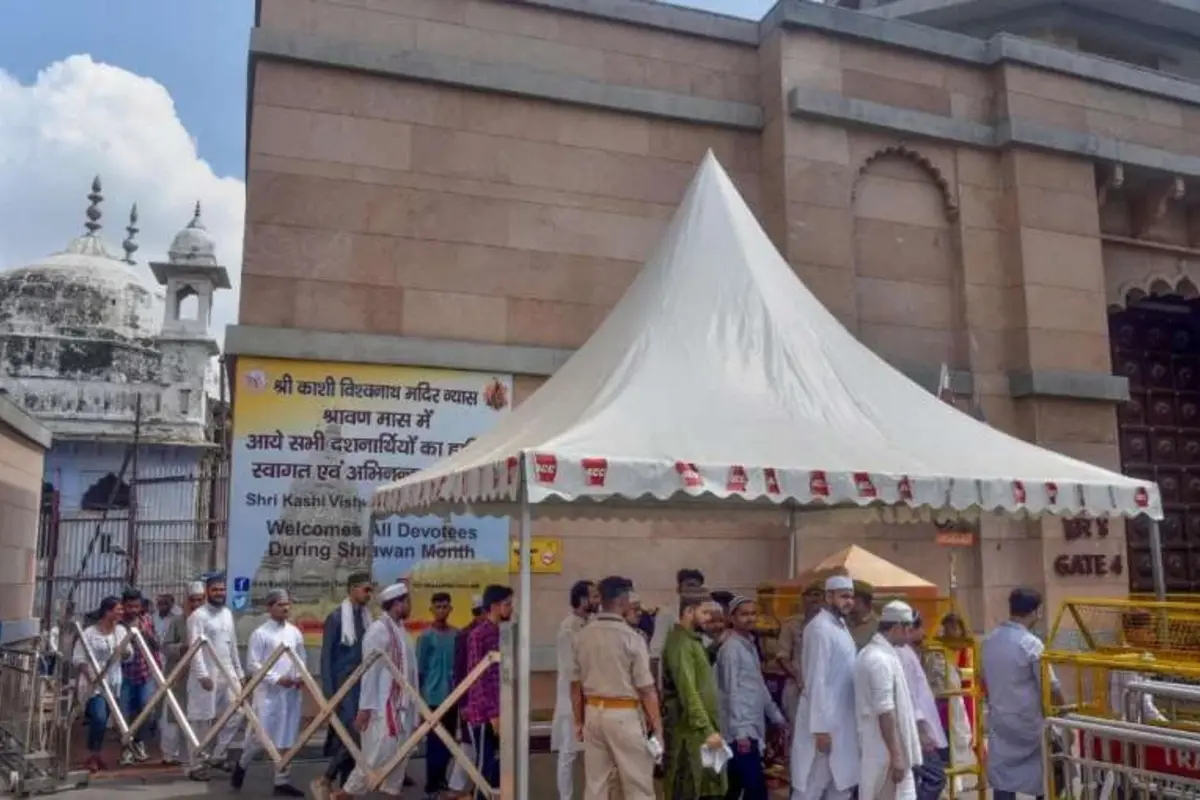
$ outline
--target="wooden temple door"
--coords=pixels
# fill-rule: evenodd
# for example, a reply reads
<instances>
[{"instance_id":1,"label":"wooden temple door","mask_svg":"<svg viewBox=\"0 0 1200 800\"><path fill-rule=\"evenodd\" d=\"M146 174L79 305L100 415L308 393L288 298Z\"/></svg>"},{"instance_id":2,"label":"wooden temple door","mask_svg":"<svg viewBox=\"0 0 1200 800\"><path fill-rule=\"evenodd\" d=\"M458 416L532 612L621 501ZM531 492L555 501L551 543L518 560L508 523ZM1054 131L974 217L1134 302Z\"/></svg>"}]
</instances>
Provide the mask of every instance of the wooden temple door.
<instances>
[{"instance_id":1,"label":"wooden temple door","mask_svg":"<svg viewBox=\"0 0 1200 800\"><path fill-rule=\"evenodd\" d=\"M1194 301L1158 296L1110 314L1110 340L1112 344L1114 372L1129 378L1131 399L1117 408L1122 472L1128 476L1157 482L1163 498L1165 517L1161 524L1164 571L1167 591L1175 594L1200 592L1200 314ZM1128 569L1131 593L1153 593L1149 527L1143 519L1127 523Z\"/></svg>"}]
</instances>

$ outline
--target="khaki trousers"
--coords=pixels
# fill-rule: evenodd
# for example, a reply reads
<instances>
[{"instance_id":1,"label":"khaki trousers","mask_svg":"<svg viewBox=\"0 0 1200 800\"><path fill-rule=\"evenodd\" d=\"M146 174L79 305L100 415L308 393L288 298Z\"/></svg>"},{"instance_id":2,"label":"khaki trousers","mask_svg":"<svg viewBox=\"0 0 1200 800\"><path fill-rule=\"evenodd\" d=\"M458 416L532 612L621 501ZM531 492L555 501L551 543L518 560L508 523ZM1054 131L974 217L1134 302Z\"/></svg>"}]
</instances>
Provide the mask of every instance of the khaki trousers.
<instances>
[{"instance_id":1,"label":"khaki trousers","mask_svg":"<svg viewBox=\"0 0 1200 800\"><path fill-rule=\"evenodd\" d=\"M640 710L604 708L588 705L585 712L584 739L583 745L585 776L584 800L608 800L612 786L618 786L623 800L655 800L653 777L654 763L647 745L647 737Z\"/></svg>"}]
</instances>

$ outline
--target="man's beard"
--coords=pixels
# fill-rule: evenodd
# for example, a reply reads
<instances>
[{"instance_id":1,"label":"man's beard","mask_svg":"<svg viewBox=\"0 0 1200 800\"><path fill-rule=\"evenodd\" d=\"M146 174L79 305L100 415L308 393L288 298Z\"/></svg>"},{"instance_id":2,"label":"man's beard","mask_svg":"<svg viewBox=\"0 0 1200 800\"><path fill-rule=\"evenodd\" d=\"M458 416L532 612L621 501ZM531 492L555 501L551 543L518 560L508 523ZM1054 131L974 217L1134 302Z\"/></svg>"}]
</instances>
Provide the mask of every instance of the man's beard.
<instances>
[{"instance_id":1,"label":"man's beard","mask_svg":"<svg viewBox=\"0 0 1200 800\"><path fill-rule=\"evenodd\" d=\"M207 601L209 604L215 607L222 607L225 605L226 599L223 597L218 598L214 597L210 597Z\"/></svg>"}]
</instances>

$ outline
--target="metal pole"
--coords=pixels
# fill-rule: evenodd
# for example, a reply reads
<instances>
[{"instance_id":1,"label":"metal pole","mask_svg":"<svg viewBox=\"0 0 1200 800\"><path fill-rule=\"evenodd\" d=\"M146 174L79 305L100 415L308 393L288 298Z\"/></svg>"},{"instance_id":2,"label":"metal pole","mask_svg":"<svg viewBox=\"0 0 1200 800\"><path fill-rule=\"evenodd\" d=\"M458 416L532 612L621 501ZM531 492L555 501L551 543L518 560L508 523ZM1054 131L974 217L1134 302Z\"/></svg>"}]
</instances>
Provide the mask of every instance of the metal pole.
<instances>
[{"instance_id":1,"label":"metal pole","mask_svg":"<svg viewBox=\"0 0 1200 800\"><path fill-rule=\"evenodd\" d=\"M500 669L501 680L500 689L501 728L500 747L500 776L499 791L493 800L513 800L515 774L521 772L516 769L515 727L513 723L516 717L514 697L514 668L516 664L515 627L510 623L503 623L501 627L500 650L501 654Z\"/></svg>"},{"instance_id":2,"label":"metal pole","mask_svg":"<svg viewBox=\"0 0 1200 800\"><path fill-rule=\"evenodd\" d=\"M795 507L788 507L787 525L789 536L789 554L788 579L791 580L795 578L797 574L797 566L798 550L797 531L795 525Z\"/></svg>"},{"instance_id":3,"label":"metal pole","mask_svg":"<svg viewBox=\"0 0 1200 800\"><path fill-rule=\"evenodd\" d=\"M518 625L518 648L517 766L517 800L529 800L530 780L530 736L531 632L532 611L531 592L531 516L527 491L522 491L520 545L520 599Z\"/></svg>"},{"instance_id":4,"label":"metal pole","mask_svg":"<svg viewBox=\"0 0 1200 800\"><path fill-rule=\"evenodd\" d=\"M138 498L139 491L138 482L138 457L141 444L142 414L142 393L136 394L132 452L130 464L131 468L127 514L127 531L126 552L127 556L126 584L130 587L137 586L140 556L137 532Z\"/></svg>"},{"instance_id":5,"label":"metal pole","mask_svg":"<svg viewBox=\"0 0 1200 800\"><path fill-rule=\"evenodd\" d=\"M1151 553L1151 564L1154 589L1157 601L1162 602L1166 601L1166 590L1162 551L1161 535L1159 521L1151 519L1150 524L1149 538Z\"/></svg>"}]
</instances>

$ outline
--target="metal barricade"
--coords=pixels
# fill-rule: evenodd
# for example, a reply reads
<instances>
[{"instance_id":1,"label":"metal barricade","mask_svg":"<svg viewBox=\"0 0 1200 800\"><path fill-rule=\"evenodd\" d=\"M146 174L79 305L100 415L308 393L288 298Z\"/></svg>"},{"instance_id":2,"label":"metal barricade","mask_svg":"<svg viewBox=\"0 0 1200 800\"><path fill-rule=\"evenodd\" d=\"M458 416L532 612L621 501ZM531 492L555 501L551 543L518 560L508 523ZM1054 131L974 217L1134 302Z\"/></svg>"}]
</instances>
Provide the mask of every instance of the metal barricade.
<instances>
[{"instance_id":1,"label":"metal barricade","mask_svg":"<svg viewBox=\"0 0 1200 800\"><path fill-rule=\"evenodd\" d=\"M935 697L946 710L947 719L946 736L950 758L946 766L947 794L950 799L967 796L986 796L985 750L982 729L983 700L981 682L975 678L973 670L964 675L957 665L959 653L969 653L971 666L980 663L979 642L973 636L958 639L934 638L927 639L923 647L923 662L928 676L935 679L930 682L936 685ZM955 709L955 702L964 704L961 719ZM967 703L973 709L974 721L965 710ZM970 744L964 749L955 743L964 739ZM958 680L950 679L953 674Z\"/></svg>"},{"instance_id":2,"label":"metal barricade","mask_svg":"<svg viewBox=\"0 0 1200 800\"><path fill-rule=\"evenodd\" d=\"M1173 798L1200 799L1200 771L1197 767L1197 753L1200 749L1200 734L1139 723L1104 719L1076 714L1046 718L1045 727L1048 741L1055 734L1066 746L1046 750L1046 796L1080 798L1088 800L1115 797L1123 800Z\"/></svg>"},{"instance_id":3,"label":"metal barricade","mask_svg":"<svg viewBox=\"0 0 1200 800\"><path fill-rule=\"evenodd\" d=\"M1200 725L1196 723L1200 700L1200 688L1194 685L1200 678L1200 606L1189 603L1088 599L1066 600L1057 616L1041 661L1044 715L1047 721L1044 754L1049 794L1102 798L1161 797L1200 798ZM1062 697L1053 696L1051 674L1057 678Z\"/></svg>"},{"instance_id":4,"label":"metal barricade","mask_svg":"<svg viewBox=\"0 0 1200 800\"><path fill-rule=\"evenodd\" d=\"M88 773L69 769L69 739L65 725L66 706L53 659L48 659L44 641L34 639L0 647L0 783L5 791L18 797L84 786L88 781Z\"/></svg>"},{"instance_id":5,"label":"metal barricade","mask_svg":"<svg viewBox=\"0 0 1200 800\"><path fill-rule=\"evenodd\" d=\"M75 623L76 646L86 670L81 693L87 697L98 691L109 711L110 718L124 746L129 744L140 729L156 718L159 705L165 702L190 750L204 758L226 725L237 725L239 716L248 724L248 734L257 737L268 760L280 771L292 763L324 725L328 725L363 771L369 790L375 791L399 768L427 735L437 735L480 793L493 798L512 798L499 787L490 786L474 764L440 722L492 665L501 666L501 724L505 734L514 729L515 718L512 691L513 634L509 624L502 629L501 650L488 653L437 709L431 709L422 701L417 687L410 685L400 667L382 651L370 653L330 699L326 697L302 658L289 645L276 648L252 677L243 682L218 656L210 642L202 637L194 641L168 675L164 675L141 631L132 628L102 664L89 646L81 625ZM368 766L356 741L336 715L338 704L374 669L386 669L402 691L413 698L421 722L400 744L397 752L382 765ZM311 695L319 710L286 751L281 753L267 734L255 709L254 694L281 658L290 660L305 690ZM174 687L188 678L193 660L203 651L206 661L220 674L229 702L203 734L197 734L175 696ZM133 720L127 720L112 686L105 679L107 671L136 650L146 661L157 690ZM501 757L501 786L510 784L515 759ZM77 719L84 706L75 702L67 720ZM512 735L501 735L502 743L512 739Z\"/></svg>"}]
</instances>

